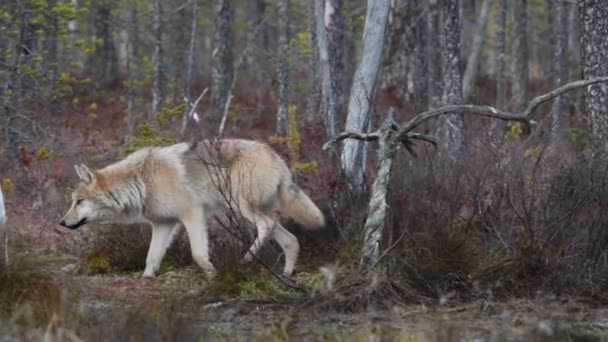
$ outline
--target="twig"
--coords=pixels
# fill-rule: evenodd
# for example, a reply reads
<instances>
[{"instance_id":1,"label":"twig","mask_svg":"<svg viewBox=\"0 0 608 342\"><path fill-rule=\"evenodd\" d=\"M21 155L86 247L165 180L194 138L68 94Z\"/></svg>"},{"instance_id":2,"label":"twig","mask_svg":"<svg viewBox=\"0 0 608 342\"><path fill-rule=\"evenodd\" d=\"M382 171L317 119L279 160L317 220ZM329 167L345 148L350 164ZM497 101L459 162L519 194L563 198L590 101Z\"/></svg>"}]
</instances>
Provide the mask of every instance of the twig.
<instances>
[{"instance_id":1,"label":"twig","mask_svg":"<svg viewBox=\"0 0 608 342\"><path fill-rule=\"evenodd\" d=\"M380 136L378 132L376 132L365 134L353 132L346 131L331 139L323 145L322 149L327 150L331 148L341 140L350 139L354 139L366 141L373 141L378 140Z\"/></svg>"}]
</instances>

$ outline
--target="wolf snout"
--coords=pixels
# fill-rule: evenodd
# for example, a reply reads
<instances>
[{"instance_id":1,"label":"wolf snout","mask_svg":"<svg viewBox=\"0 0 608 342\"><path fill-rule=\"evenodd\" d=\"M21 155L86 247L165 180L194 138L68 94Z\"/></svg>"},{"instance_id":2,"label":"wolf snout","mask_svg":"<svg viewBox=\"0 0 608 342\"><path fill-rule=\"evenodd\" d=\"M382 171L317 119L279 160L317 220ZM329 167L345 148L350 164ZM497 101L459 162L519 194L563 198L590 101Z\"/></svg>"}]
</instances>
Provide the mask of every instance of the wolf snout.
<instances>
[{"instance_id":1,"label":"wolf snout","mask_svg":"<svg viewBox=\"0 0 608 342\"><path fill-rule=\"evenodd\" d=\"M65 220L62 219L59 224L62 226L67 227Z\"/></svg>"},{"instance_id":2,"label":"wolf snout","mask_svg":"<svg viewBox=\"0 0 608 342\"><path fill-rule=\"evenodd\" d=\"M60 221L60 225L62 226L73 230L78 228L88 222L86 218L84 218L75 224L70 224L66 223L65 219L63 219Z\"/></svg>"}]
</instances>

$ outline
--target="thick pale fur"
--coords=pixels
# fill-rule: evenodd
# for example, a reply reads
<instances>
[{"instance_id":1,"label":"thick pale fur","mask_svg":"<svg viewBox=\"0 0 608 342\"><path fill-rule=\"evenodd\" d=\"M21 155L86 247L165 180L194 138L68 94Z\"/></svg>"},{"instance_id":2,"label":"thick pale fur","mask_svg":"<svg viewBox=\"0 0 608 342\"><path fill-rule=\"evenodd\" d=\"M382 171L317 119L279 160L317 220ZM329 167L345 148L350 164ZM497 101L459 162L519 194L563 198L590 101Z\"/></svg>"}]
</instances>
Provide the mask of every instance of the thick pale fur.
<instances>
[{"instance_id":1,"label":"thick pale fur","mask_svg":"<svg viewBox=\"0 0 608 342\"><path fill-rule=\"evenodd\" d=\"M312 201L294 182L289 169L281 157L266 144L252 140L226 139L217 141L203 141L196 144L182 143L167 147L148 147L135 152L123 160L96 171L92 171L84 165L75 166L76 172L82 181L72 195L72 205L60 223L64 226L75 229L88 222L113 223L126 223L147 222L153 225L152 238L146 261L144 276L154 276L166 251L178 229L183 225L187 231L194 260L210 276L215 275L215 268L209 259L208 246L207 219L216 212L232 208L256 225L258 236L245 257L248 262L269 238L273 238L281 247L285 254L284 274L291 275L295 266L299 250L298 240L278 222L277 215L291 218L308 230L319 229L325 225L323 214Z\"/></svg>"}]
</instances>

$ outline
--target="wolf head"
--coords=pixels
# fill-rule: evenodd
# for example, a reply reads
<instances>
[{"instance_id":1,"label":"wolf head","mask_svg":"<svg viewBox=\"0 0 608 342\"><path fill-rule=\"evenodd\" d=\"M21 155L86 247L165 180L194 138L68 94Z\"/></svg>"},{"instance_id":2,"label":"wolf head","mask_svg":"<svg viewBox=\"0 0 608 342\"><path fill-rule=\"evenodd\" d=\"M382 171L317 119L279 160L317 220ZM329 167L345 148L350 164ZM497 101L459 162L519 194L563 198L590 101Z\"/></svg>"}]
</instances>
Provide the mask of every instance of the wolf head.
<instances>
[{"instance_id":1,"label":"wolf head","mask_svg":"<svg viewBox=\"0 0 608 342\"><path fill-rule=\"evenodd\" d=\"M72 193L72 202L71 206L66 214L60 222L60 225L72 229L76 229L87 223L109 221L117 216L119 210L108 203L106 191L106 183L102 175L90 170L85 164L75 165L76 172L81 181L77 188Z\"/></svg>"}]
</instances>

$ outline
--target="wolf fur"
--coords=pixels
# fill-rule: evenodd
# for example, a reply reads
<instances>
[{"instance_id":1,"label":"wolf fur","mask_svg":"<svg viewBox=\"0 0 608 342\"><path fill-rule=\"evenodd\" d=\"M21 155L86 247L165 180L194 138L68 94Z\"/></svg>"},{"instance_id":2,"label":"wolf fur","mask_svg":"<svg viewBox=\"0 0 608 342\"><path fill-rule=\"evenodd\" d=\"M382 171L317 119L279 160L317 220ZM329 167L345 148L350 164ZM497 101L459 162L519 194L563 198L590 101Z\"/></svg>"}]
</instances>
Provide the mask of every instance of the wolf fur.
<instances>
[{"instance_id":1,"label":"wolf fur","mask_svg":"<svg viewBox=\"0 0 608 342\"><path fill-rule=\"evenodd\" d=\"M158 270L162 259L175 234L183 224L187 232L194 260L210 278L217 272L209 259L207 219L215 213L232 208L256 226L257 236L243 260L249 261L269 238L275 239L285 253L284 275L289 276L293 273L299 251L298 239L280 224L274 213L293 219L305 229L315 230L325 226L325 219L321 211L293 180L290 170L280 156L266 144L258 141L235 139L207 140L192 144L181 143L166 147L149 147L138 150L123 160L96 171L91 170L83 164L74 166L81 181L72 194L72 204L60 224L73 230L87 223L150 223L152 227L152 236L147 256L144 277L153 277Z\"/></svg>"}]
</instances>

